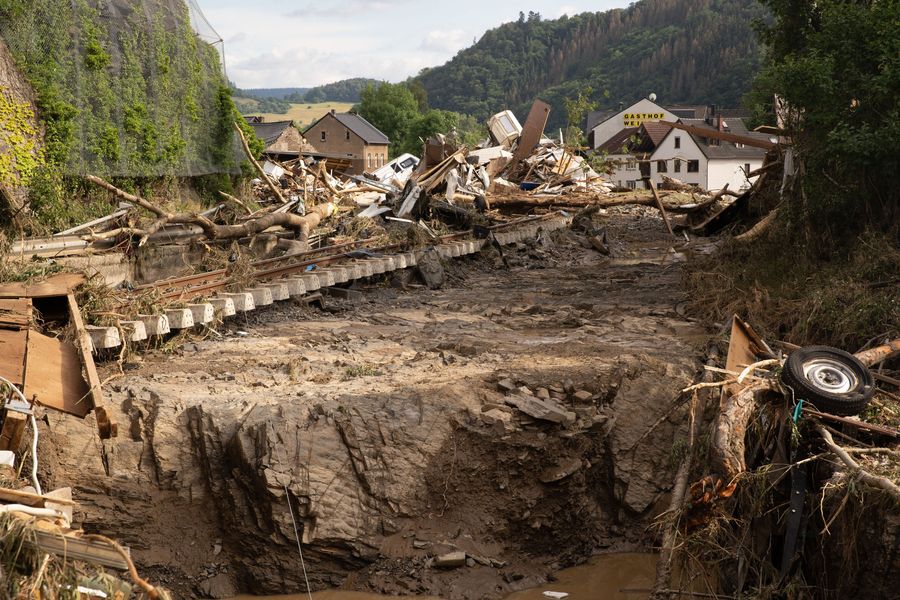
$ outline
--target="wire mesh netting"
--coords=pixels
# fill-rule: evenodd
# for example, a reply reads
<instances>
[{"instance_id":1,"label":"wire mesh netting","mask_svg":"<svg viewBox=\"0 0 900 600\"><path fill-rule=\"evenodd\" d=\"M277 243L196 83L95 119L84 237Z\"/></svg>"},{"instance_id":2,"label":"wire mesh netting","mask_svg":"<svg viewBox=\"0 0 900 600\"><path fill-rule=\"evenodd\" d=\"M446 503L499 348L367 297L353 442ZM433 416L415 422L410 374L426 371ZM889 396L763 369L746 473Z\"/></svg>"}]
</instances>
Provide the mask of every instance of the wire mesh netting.
<instances>
[{"instance_id":1,"label":"wire mesh netting","mask_svg":"<svg viewBox=\"0 0 900 600\"><path fill-rule=\"evenodd\" d=\"M126 177L191 176L236 170L235 149L231 132L232 115L224 69L222 41L194 0L34 0L0 0L0 36L7 43L18 65L32 83L37 96L40 115L46 127L46 155L52 164L67 174L80 175L91 173Z\"/></svg>"}]
</instances>

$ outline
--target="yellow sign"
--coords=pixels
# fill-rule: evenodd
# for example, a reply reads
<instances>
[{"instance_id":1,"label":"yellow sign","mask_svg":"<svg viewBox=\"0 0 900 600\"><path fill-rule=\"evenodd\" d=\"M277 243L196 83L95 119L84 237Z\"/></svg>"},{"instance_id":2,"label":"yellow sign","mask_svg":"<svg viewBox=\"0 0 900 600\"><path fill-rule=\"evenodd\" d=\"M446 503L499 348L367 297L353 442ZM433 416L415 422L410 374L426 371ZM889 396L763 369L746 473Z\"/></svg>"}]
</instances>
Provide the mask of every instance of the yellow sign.
<instances>
[{"instance_id":1,"label":"yellow sign","mask_svg":"<svg viewBox=\"0 0 900 600\"><path fill-rule=\"evenodd\" d=\"M665 119L666 117L665 113L627 113L623 115L624 127L639 127L644 121L656 121Z\"/></svg>"}]
</instances>

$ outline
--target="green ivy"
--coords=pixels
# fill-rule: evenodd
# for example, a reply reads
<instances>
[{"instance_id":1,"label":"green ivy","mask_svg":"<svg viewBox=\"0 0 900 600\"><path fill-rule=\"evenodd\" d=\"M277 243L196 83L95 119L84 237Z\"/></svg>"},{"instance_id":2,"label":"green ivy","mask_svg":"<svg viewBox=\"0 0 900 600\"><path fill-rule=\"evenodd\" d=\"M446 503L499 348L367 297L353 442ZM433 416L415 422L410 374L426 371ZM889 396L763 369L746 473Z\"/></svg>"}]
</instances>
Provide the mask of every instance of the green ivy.
<instances>
[{"instance_id":1,"label":"green ivy","mask_svg":"<svg viewBox=\"0 0 900 600\"><path fill-rule=\"evenodd\" d=\"M233 118L233 105L221 102L220 89L226 84L217 50L197 38L192 29L186 3L173 15L168 1L146 0L146 9L111 16L106 2L95 0L33 0L26 11L14 0L0 0L0 34L10 47L20 69L26 75L36 92L39 116L46 128L47 162L69 175L95 174L106 177L127 176L153 177L191 175L213 171L234 172L237 167L231 129L225 137L217 130L219 121Z\"/></svg>"},{"instance_id":2,"label":"green ivy","mask_svg":"<svg viewBox=\"0 0 900 600\"><path fill-rule=\"evenodd\" d=\"M193 34L186 3L174 15L167 0L144 0L146 9L111 16L108 3L101 0L34 0L26 7L20 0L0 0L0 34L35 91L37 114L44 131L43 155L34 151L34 116L4 99L0 107L0 183L14 177L18 184L29 183L30 208L35 217L35 233L51 232L110 212L109 196L85 184L81 176L90 173L110 179L121 188L135 192L140 188L186 176L205 200L218 202L218 191L233 191L232 175L251 173L235 142L233 123L240 123L255 155L260 156L264 146L237 112L230 95L217 51Z\"/></svg>"},{"instance_id":3,"label":"green ivy","mask_svg":"<svg viewBox=\"0 0 900 600\"><path fill-rule=\"evenodd\" d=\"M0 185L28 185L32 177L43 161L43 156L38 147L38 133L34 127L34 114L30 104L11 101L0 89L0 158Z\"/></svg>"}]
</instances>

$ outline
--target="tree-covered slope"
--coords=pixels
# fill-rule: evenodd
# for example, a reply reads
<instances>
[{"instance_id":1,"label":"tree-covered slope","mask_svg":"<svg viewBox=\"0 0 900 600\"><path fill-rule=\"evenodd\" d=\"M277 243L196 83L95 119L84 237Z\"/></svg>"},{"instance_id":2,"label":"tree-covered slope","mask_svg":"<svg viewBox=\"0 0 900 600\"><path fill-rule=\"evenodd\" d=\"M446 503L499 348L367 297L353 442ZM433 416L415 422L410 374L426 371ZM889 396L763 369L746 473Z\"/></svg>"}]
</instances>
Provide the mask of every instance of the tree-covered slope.
<instances>
[{"instance_id":1,"label":"tree-covered slope","mask_svg":"<svg viewBox=\"0 0 900 600\"><path fill-rule=\"evenodd\" d=\"M643 0L628 8L546 20L533 13L487 32L474 46L462 51L447 64L421 73L417 79L425 86L432 107L466 113L482 118L507 107L523 114L534 98L541 97L554 105L550 126L560 126L565 118L561 98L575 96L580 89L589 85L601 107L612 107L655 92L663 103L713 103L738 107L761 63L761 51L751 22L766 15L764 9L753 0Z\"/></svg>"},{"instance_id":2,"label":"tree-covered slope","mask_svg":"<svg viewBox=\"0 0 900 600\"><path fill-rule=\"evenodd\" d=\"M375 79L363 78L352 78L312 88L304 93L294 94L288 98L295 102L317 103L326 102L359 102L361 98L361 92L369 85L378 86L381 82Z\"/></svg>"}]
</instances>

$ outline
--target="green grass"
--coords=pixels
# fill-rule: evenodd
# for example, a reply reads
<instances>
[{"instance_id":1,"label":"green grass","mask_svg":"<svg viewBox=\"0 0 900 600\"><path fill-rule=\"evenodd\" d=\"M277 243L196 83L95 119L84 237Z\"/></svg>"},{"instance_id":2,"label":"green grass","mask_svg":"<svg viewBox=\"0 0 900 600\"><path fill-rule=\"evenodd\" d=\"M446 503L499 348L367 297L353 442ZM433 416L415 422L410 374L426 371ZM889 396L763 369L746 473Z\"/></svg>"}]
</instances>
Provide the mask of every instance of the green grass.
<instances>
[{"instance_id":1,"label":"green grass","mask_svg":"<svg viewBox=\"0 0 900 600\"><path fill-rule=\"evenodd\" d=\"M290 110L286 113L262 113L262 115L267 122L278 121L291 120L303 128L307 127L330 111L334 110L339 113L349 111L354 105L353 103L331 102L311 104L292 104ZM239 99L235 97L235 103L240 107L238 100L243 101L245 106L249 106L248 102L256 102L252 100L244 98Z\"/></svg>"}]
</instances>

